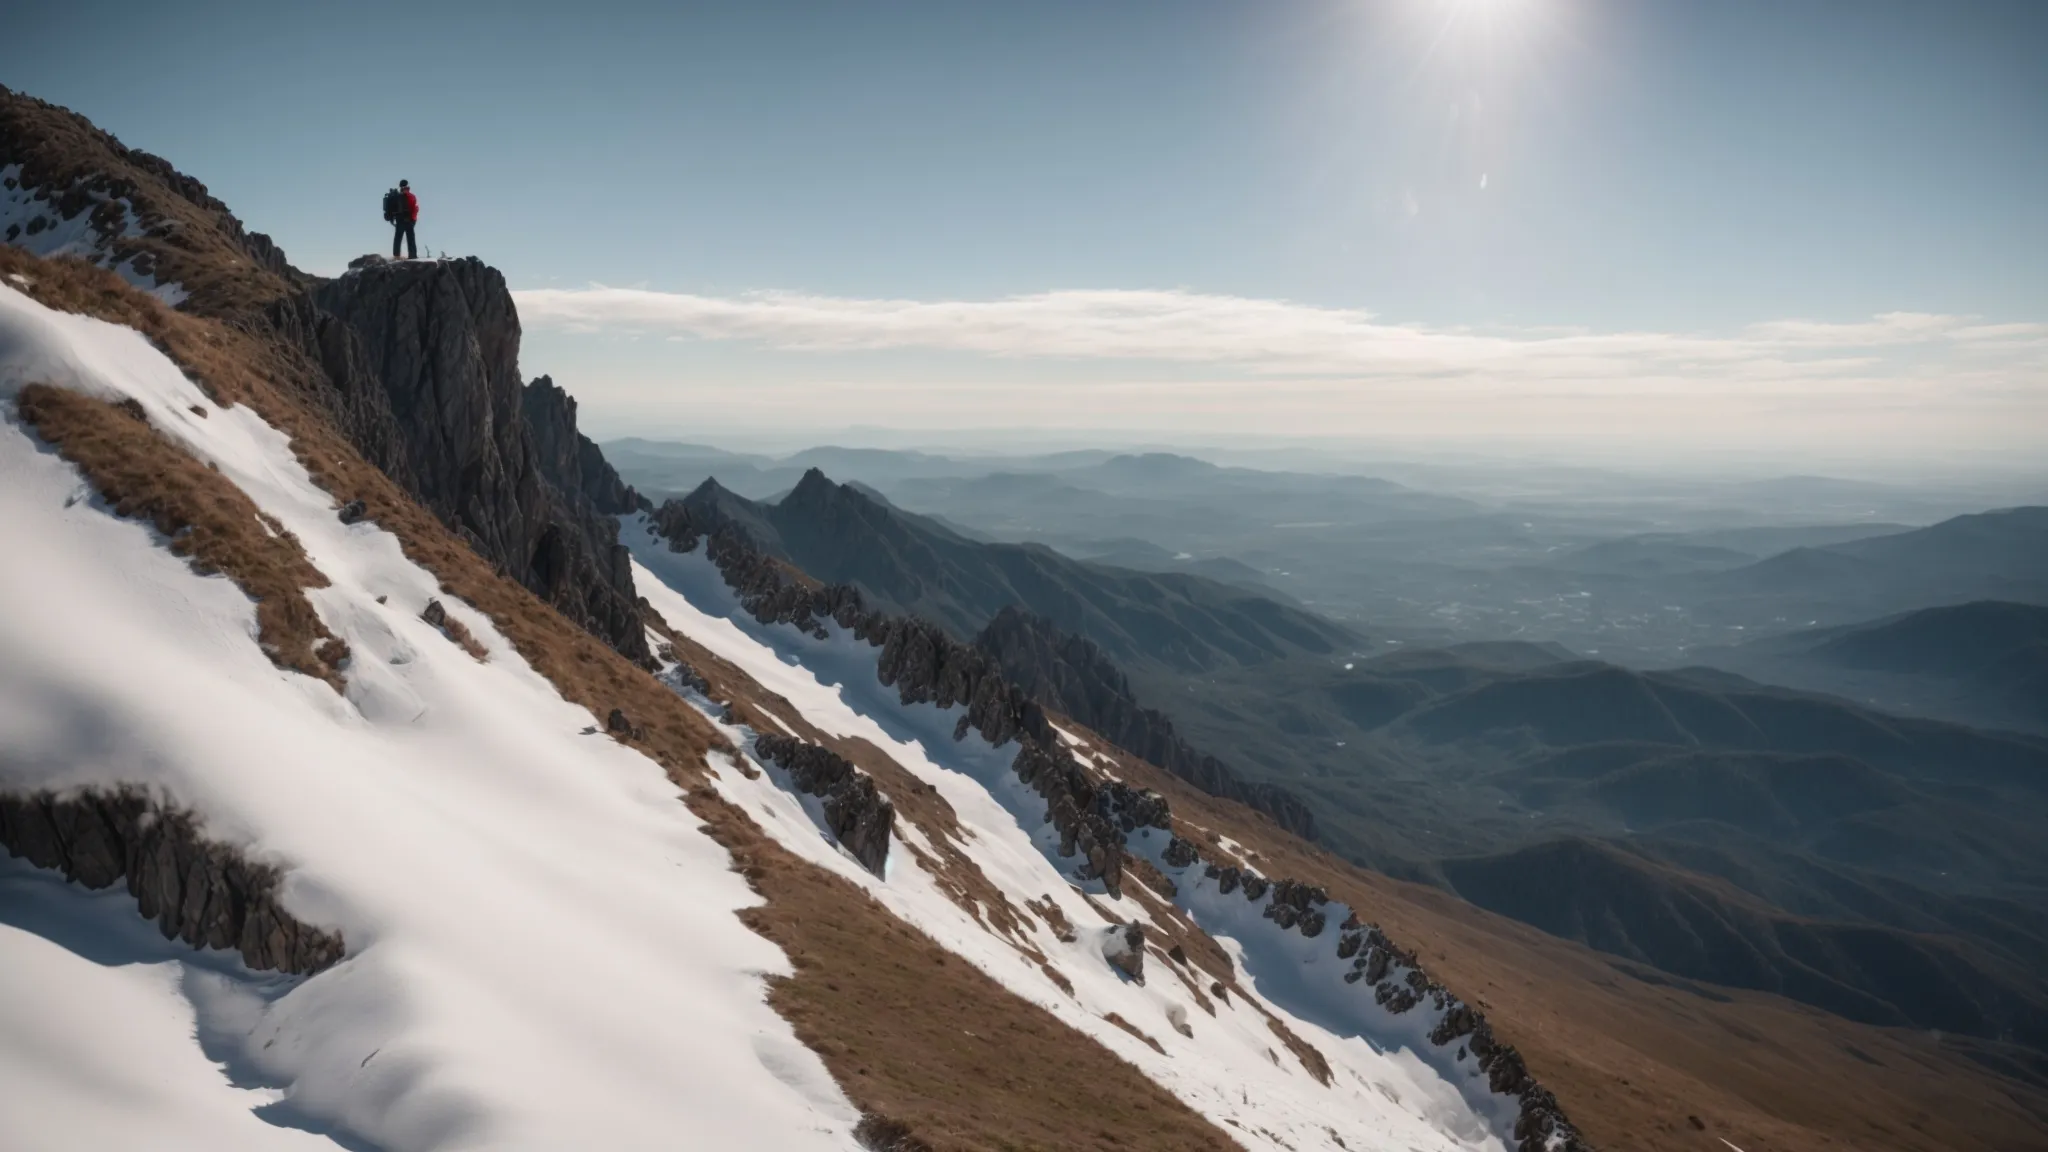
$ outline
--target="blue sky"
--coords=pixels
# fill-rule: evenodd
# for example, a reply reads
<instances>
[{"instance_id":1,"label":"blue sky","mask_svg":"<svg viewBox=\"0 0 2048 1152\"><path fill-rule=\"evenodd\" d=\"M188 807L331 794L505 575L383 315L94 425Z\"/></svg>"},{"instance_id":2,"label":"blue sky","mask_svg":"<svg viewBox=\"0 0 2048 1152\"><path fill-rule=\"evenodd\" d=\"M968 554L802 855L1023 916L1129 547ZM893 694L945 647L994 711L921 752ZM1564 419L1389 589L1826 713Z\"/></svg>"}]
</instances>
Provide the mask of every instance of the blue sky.
<instances>
[{"instance_id":1,"label":"blue sky","mask_svg":"<svg viewBox=\"0 0 2048 1152\"><path fill-rule=\"evenodd\" d=\"M199 177L305 267L328 272L386 240L371 201L401 175L418 187L429 248L485 257L523 291L529 372L552 371L608 431L888 425L935 430L1016 427L1127 435L1591 435L1719 445L1748 437L1789 452L2028 446L2048 423L2048 67L2048 4L1808 0L1439 0L973 4L111 4L74 0L17 14L0 46L0 82L64 104Z\"/></svg>"}]
</instances>

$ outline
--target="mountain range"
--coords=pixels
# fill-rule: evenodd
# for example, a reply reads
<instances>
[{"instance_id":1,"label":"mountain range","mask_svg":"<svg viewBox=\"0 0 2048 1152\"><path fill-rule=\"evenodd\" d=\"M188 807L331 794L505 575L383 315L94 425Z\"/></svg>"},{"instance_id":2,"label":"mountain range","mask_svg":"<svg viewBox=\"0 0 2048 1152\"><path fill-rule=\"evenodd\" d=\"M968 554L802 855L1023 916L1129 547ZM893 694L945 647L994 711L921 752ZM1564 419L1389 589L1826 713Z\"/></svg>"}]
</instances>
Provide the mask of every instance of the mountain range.
<instances>
[{"instance_id":1,"label":"mountain range","mask_svg":"<svg viewBox=\"0 0 2048 1152\"><path fill-rule=\"evenodd\" d=\"M1189 672L1259 662L1300 653L1330 654L1356 641L1346 629L1274 598L1192 575L1142 572L1073 560L1047 547L973 541L931 520L902 512L849 485L836 484L814 468L782 500L766 503L749 502L708 480L680 503L712 524L730 521L744 528L763 550L825 581L857 586L878 605L931 619L964 638L980 630L1004 608L1020 604L1069 631L1085 636L1120 660L1158 664Z\"/></svg>"},{"instance_id":2,"label":"mountain range","mask_svg":"<svg viewBox=\"0 0 2048 1152\"><path fill-rule=\"evenodd\" d=\"M333 278L303 273L195 180L55 106L0 88L0 506L20 548L0 573L0 972L0 1144L13 1147L486 1148L1149 1149L2006 1149L2042 1146L2040 854L2043 742L1883 712L1702 669L1647 673L1583 658L1557 643L1397 644L1276 589L1098 564L904 512L891 496L804 472L775 500L646 484L582 432L568 382L523 376L518 315L503 275L477 259L357 263ZM1059 460L1103 486L1233 485L1267 506L1308 482L1213 474L1175 457ZM1332 500L1450 509L1427 492L1345 480Z\"/></svg>"},{"instance_id":3,"label":"mountain range","mask_svg":"<svg viewBox=\"0 0 2048 1152\"><path fill-rule=\"evenodd\" d=\"M1477 904L1685 977L1782 993L1856 1018L2042 1044L2045 998L2034 973L2048 960L2048 865L2035 832L2047 818L2048 744L1874 712L1838 699L1778 689L1707 669L1646 673L1584 659L1554 645L1495 643L1359 656L1367 641L1286 606L1227 590L1067 560L1045 549L971 541L812 470L778 502L747 502L710 481L678 503L704 525L733 524L772 555L824 580L855 586L873 602L941 621L990 650L1028 691L1157 763L1275 815L1359 862L1449 886ZM1958 533L2003 542L1989 555L2027 557L2004 530L2025 516L1909 534L1877 554L1909 557ZM1257 642L1223 651L1197 649L1158 612L1204 636L1234 633ZM1736 946L1699 950L1709 923Z\"/></svg>"},{"instance_id":4,"label":"mountain range","mask_svg":"<svg viewBox=\"0 0 2048 1152\"><path fill-rule=\"evenodd\" d=\"M1859 624L1802 630L1737 647L1701 652L1701 658L1717 666L1778 682L1832 693L1910 713L2048 735L2048 606L1998 601L1977 601L1922 609Z\"/></svg>"}]
</instances>

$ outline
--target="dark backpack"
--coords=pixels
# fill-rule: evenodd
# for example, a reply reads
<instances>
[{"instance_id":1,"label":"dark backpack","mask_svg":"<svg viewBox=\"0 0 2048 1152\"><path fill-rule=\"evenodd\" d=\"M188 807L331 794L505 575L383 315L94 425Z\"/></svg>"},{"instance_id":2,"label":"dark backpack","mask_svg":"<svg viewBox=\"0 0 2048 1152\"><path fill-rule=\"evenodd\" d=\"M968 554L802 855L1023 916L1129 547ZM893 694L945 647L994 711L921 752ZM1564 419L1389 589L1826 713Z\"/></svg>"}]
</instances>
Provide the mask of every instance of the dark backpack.
<instances>
[{"instance_id":1,"label":"dark backpack","mask_svg":"<svg viewBox=\"0 0 2048 1152\"><path fill-rule=\"evenodd\" d=\"M396 223L402 219L406 211L404 198L397 188L392 188L383 196L383 217L386 222Z\"/></svg>"}]
</instances>

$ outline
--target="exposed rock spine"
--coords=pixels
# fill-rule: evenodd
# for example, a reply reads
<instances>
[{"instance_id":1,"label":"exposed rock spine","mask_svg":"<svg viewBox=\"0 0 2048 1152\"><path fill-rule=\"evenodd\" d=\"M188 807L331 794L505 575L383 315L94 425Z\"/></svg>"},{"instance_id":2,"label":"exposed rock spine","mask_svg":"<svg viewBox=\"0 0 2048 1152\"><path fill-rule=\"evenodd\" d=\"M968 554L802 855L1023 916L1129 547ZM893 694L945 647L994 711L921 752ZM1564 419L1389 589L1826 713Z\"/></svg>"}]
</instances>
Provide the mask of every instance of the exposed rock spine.
<instances>
[{"instance_id":1,"label":"exposed rock spine","mask_svg":"<svg viewBox=\"0 0 2048 1152\"><path fill-rule=\"evenodd\" d=\"M789 773L798 790L822 799L827 824L834 837L872 874L884 875L895 817L894 805L880 792L869 775L827 748L772 733L756 735L753 746L758 753Z\"/></svg>"},{"instance_id":2,"label":"exposed rock spine","mask_svg":"<svg viewBox=\"0 0 2048 1152\"><path fill-rule=\"evenodd\" d=\"M96 890L124 880L143 917L155 920L164 936L198 947L238 950L249 968L302 974L320 971L341 959L344 949L341 937L299 921L279 903L280 874L274 866L250 861L231 846L203 837L196 817L130 787L111 792L87 791L61 797L47 792L0 795L0 842L13 854Z\"/></svg>"},{"instance_id":3,"label":"exposed rock spine","mask_svg":"<svg viewBox=\"0 0 2048 1152\"><path fill-rule=\"evenodd\" d=\"M1047 818L1061 834L1060 855L1076 859L1080 876L1101 881L1109 893L1121 895L1124 835L1144 823L1165 828L1165 802L1113 781L1096 782L1060 744L1042 708L1006 681L986 653L957 641L931 623L867 609L858 590L847 586L805 586L785 567L753 546L743 532L731 525L712 527L698 523L679 501L670 501L654 513L656 525L675 550L689 552L701 545L748 612L761 623L786 623L823 639L828 620L882 651L877 664L880 683L897 689L902 703L932 703L942 708L965 706L954 733L957 740L973 730L997 748L1015 740L1019 746L1012 770L1047 803Z\"/></svg>"}]
</instances>

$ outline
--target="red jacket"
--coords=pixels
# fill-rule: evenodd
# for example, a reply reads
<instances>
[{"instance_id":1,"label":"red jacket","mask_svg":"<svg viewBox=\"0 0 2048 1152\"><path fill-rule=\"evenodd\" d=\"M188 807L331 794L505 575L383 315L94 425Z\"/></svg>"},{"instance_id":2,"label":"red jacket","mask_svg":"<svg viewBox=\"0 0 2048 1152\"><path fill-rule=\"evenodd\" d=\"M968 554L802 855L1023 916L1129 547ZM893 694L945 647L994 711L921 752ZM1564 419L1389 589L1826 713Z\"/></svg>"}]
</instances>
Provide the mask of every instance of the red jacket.
<instances>
[{"instance_id":1,"label":"red jacket","mask_svg":"<svg viewBox=\"0 0 2048 1152\"><path fill-rule=\"evenodd\" d=\"M407 219L411 222L416 222L419 216L419 203L413 192L408 187L403 193L408 215Z\"/></svg>"}]
</instances>

